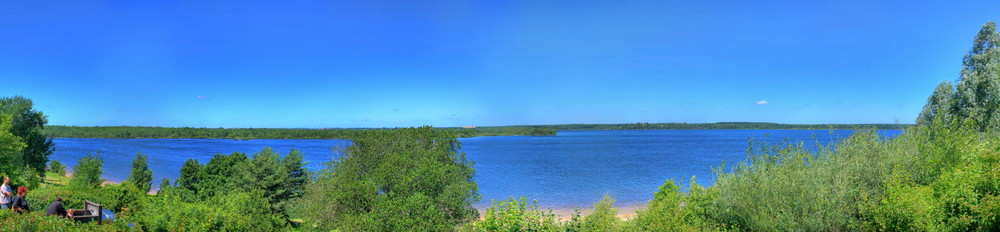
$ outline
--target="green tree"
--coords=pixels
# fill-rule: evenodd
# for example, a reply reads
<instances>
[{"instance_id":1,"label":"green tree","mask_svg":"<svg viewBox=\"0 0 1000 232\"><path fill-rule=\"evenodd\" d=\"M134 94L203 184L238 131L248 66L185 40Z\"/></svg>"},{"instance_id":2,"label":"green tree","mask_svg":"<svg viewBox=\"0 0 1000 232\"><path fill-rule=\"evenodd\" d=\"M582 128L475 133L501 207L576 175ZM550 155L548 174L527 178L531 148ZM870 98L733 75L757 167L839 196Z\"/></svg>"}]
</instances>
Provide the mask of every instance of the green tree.
<instances>
[{"instance_id":1,"label":"green tree","mask_svg":"<svg viewBox=\"0 0 1000 232\"><path fill-rule=\"evenodd\" d=\"M183 165L180 170L180 175L175 182L177 190L181 190L186 192L191 195L183 194L189 198L198 196L198 191L200 188L200 182L203 175L201 169L202 169L202 165L198 163L198 161L192 158L187 160Z\"/></svg>"},{"instance_id":2,"label":"green tree","mask_svg":"<svg viewBox=\"0 0 1000 232\"><path fill-rule=\"evenodd\" d=\"M171 187L170 181L168 178L164 177L161 181L160 186L159 184L159 189L157 192L157 194L163 194L167 192L168 192Z\"/></svg>"},{"instance_id":3,"label":"green tree","mask_svg":"<svg viewBox=\"0 0 1000 232\"><path fill-rule=\"evenodd\" d=\"M0 113L4 113L12 116L12 127L7 130L19 137L26 145L21 152L21 162L35 169L33 173L37 173L40 177L44 177L45 168L48 161L48 157L54 150L54 146L51 138L47 138L42 132L45 124L47 124L47 116L40 112L33 109L33 104L32 100L19 96L0 98Z\"/></svg>"},{"instance_id":4,"label":"green tree","mask_svg":"<svg viewBox=\"0 0 1000 232\"><path fill-rule=\"evenodd\" d=\"M73 168L74 173L69 185L78 188L91 188L99 186L102 181L100 177L103 172L102 170L103 160L99 155L99 152L93 153L88 152L86 156L80 159L77 164Z\"/></svg>"},{"instance_id":5,"label":"green tree","mask_svg":"<svg viewBox=\"0 0 1000 232\"><path fill-rule=\"evenodd\" d=\"M1000 42L1000 35L996 30L996 24L991 21L986 23L976 35L973 46L963 58L963 66L957 86L955 104L958 117L971 119L975 123L979 131L986 131L987 129L1000 127L1000 79L998 67L1000 60L1000 51L997 47Z\"/></svg>"},{"instance_id":6,"label":"green tree","mask_svg":"<svg viewBox=\"0 0 1000 232\"><path fill-rule=\"evenodd\" d=\"M49 168L49 172L62 176L65 175L65 165L61 164L62 163L57 160L52 160L50 163Z\"/></svg>"},{"instance_id":7,"label":"green tree","mask_svg":"<svg viewBox=\"0 0 1000 232\"><path fill-rule=\"evenodd\" d=\"M144 192L148 192L151 187L152 175L152 171L148 168L147 161L147 156L139 152L133 160L130 175L125 181L134 185L138 189Z\"/></svg>"},{"instance_id":8,"label":"green tree","mask_svg":"<svg viewBox=\"0 0 1000 232\"><path fill-rule=\"evenodd\" d=\"M296 150L292 150L282 158L281 162L286 168L288 175L287 180L284 182L286 191L279 195L279 199L289 199L298 198L305 194L305 188L310 179L309 172L305 167L306 163L303 159L302 154Z\"/></svg>"},{"instance_id":9,"label":"green tree","mask_svg":"<svg viewBox=\"0 0 1000 232\"><path fill-rule=\"evenodd\" d=\"M365 131L353 139L351 144L336 161L329 163L316 180L308 185L306 193L301 199L300 213L311 223L315 224L321 230L343 229L381 231L430 231L453 230L456 225L476 219L478 214L471 204L479 199L476 185L472 178L474 174L471 162L460 151L460 142L449 132L427 127L387 130L377 130Z\"/></svg>"},{"instance_id":10,"label":"green tree","mask_svg":"<svg viewBox=\"0 0 1000 232\"><path fill-rule=\"evenodd\" d=\"M954 106L953 98L955 94L954 88L950 82L946 81L942 81L935 89L932 95L928 99L926 104L917 119L917 124L926 124L932 122L935 117L941 117L942 122L951 122L954 117Z\"/></svg>"},{"instance_id":11,"label":"green tree","mask_svg":"<svg viewBox=\"0 0 1000 232\"><path fill-rule=\"evenodd\" d=\"M237 167L239 173L236 179L232 180L232 189L243 189L247 191L258 190L263 190L265 198L269 200L269 204L274 212L283 215L289 200L296 198L303 192L304 183L292 183L303 180L292 180L292 170L289 169L290 165L300 173L302 170L301 156L296 149L286 155L285 160L293 161L297 160L298 164L291 164L287 165L283 163L279 153L275 152L270 147L266 147L261 151L253 154L252 159L246 160L240 163Z\"/></svg>"},{"instance_id":12,"label":"green tree","mask_svg":"<svg viewBox=\"0 0 1000 232\"><path fill-rule=\"evenodd\" d=\"M209 160L202 169L203 176L199 183L199 196L202 199L207 199L221 192L230 192L225 190L235 187L241 187L240 184L234 183L231 180L240 174L237 168L242 166L248 159L245 153L234 152L228 155L216 154Z\"/></svg>"},{"instance_id":13,"label":"green tree","mask_svg":"<svg viewBox=\"0 0 1000 232\"><path fill-rule=\"evenodd\" d=\"M12 118L9 114L0 113L0 174L9 175L15 174L20 167L20 162L22 149L27 145L18 137L9 131L12 126Z\"/></svg>"}]
</instances>

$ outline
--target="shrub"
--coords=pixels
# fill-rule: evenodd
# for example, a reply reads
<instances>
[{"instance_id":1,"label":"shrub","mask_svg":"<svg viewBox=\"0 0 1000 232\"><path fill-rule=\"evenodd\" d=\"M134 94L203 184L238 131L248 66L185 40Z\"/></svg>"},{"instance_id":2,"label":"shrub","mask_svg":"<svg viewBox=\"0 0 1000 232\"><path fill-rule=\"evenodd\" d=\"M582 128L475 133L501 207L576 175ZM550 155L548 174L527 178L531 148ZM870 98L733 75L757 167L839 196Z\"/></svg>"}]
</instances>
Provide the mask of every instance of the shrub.
<instances>
[{"instance_id":1,"label":"shrub","mask_svg":"<svg viewBox=\"0 0 1000 232\"><path fill-rule=\"evenodd\" d=\"M584 231L596 231L600 232L605 231L618 231L620 221L617 217L618 211L613 205L615 201L609 194L605 194L600 201L595 203L593 211L584 219L583 224Z\"/></svg>"},{"instance_id":2,"label":"shrub","mask_svg":"<svg viewBox=\"0 0 1000 232\"><path fill-rule=\"evenodd\" d=\"M636 230L649 231L691 231L718 230L717 225L710 223L708 218L710 217L708 210L714 203L716 196L713 192L708 192L713 189L707 190L696 183L694 178L692 177L690 189L688 193L681 192L679 187L669 180L663 185L659 189L654 195L654 199L648 204L646 209L637 211L637 216L631 223Z\"/></svg>"},{"instance_id":3,"label":"shrub","mask_svg":"<svg viewBox=\"0 0 1000 232\"><path fill-rule=\"evenodd\" d=\"M537 200L530 203L523 196L518 199L511 197L510 199L501 201L492 201L491 206L486 209L486 213L482 220L477 221L466 226L466 230L471 231L562 231L559 224L554 215L551 211L542 211L537 208Z\"/></svg>"},{"instance_id":4,"label":"shrub","mask_svg":"<svg viewBox=\"0 0 1000 232\"><path fill-rule=\"evenodd\" d=\"M14 214L9 210L2 210L0 213L0 231L85 231L89 232L94 231L98 232L105 231L140 231L135 228L129 227L128 222L117 220L112 223L104 223L100 225L93 223L79 223L68 219L51 216L45 216L43 212L32 212L21 214Z\"/></svg>"},{"instance_id":5,"label":"shrub","mask_svg":"<svg viewBox=\"0 0 1000 232\"><path fill-rule=\"evenodd\" d=\"M64 176L66 171L65 170L65 166L60 162L57 160L52 160L50 163L49 168L49 172L56 174L60 176Z\"/></svg>"},{"instance_id":6,"label":"shrub","mask_svg":"<svg viewBox=\"0 0 1000 232\"><path fill-rule=\"evenodd\" d=\"M372 130L363 132L352 140L352 144L338 160L326 166L314 183L308 185L306 194L300 199L298 211L306 220L306 227L315 227L321 230L344 229L353 229L386 231L399 230L425 231L450 230L477 217L477 213L471 204L479 199L476 185L473 179L474 171L463 153L458 152L460 145L457 139L446 131L436 130L430 127L388 130Z\"/></svg>"},{"instance_id":7,"label":"shrub","mask_svg":"<svg viewBox=\"0 0 1000 232\"><path fill-rule=\"evenodd\" d=\"M233 193L214 197L208 201L200 202L186 202L177 196L171 195L156 195L145 198L138 206L142 209L131 212L130 219L143 230L150 231L273 231L280 230L286 226L284 220L278 215L271 213L266 199L260 191Z\"/></svg>"},{"instance_id":8,"label":"shrub","mask_svg":"<svg viewBox=\"0 0 1000 232\"><path fill-rule=\"evenodd\" d=\"M77 164L73 168L74 173L69 185L79 188L92 188L101 184L102 180L100 177L103 172L102 169L103 159L99 157L100 152L92 153L88 152L86 156L80 159Z\"/></svg>"}]
</instances>

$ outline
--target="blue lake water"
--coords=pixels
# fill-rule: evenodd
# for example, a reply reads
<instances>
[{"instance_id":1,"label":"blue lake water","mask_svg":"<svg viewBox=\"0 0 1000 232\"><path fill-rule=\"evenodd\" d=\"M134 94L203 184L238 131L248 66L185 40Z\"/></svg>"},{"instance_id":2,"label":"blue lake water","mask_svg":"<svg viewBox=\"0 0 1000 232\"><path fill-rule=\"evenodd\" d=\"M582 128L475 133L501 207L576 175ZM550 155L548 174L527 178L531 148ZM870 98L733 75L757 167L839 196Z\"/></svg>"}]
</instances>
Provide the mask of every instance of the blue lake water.
<instances>
[{"instance_id":1,"label":"blue lake water","mask_svg":"<svg viewBox=\"0 0 1000 232\"><path fill-rule=\"evenodd\" d=\"M562 209L590 206L605 193L609 193L616 198L618 207L643 204L652 199L653 194L665 180L672 179L681 186L687 186L692 175L700 185L709 185L713 183L712 167L718 167L724 160L728 166L745 159L748 138L774 143L786 138L794 142L802 142L808 147L815 147L815 143L829 143L849 136L854 131L848 130L628 130L584 130L580 131L559 131L556 136L504 136L465 138L459 139L469 159L475 162L476 180L483 198L476 206L481 208L489 205L490 199L505 199L512 196L525 196L530 199L538 199L540 207ZM138 151L148 155L149 166L153 173L153 184L155 189L163 177L173 180L179 176L179 169L188 158L195 158L204 165L215 153L245 152L249 155L269 146L283 155L296 148L303 154L309 170L318 170L335 157L334 149L349 146L349 140L242 140L220 139L101 139L55 138L56 151L49 157L71 167L88 152L100 150L104 162L104 179L119 182L127 178L132 160ZM896 136L900 131L879 131L886 136Z\"/></svg>"}]
</instances>

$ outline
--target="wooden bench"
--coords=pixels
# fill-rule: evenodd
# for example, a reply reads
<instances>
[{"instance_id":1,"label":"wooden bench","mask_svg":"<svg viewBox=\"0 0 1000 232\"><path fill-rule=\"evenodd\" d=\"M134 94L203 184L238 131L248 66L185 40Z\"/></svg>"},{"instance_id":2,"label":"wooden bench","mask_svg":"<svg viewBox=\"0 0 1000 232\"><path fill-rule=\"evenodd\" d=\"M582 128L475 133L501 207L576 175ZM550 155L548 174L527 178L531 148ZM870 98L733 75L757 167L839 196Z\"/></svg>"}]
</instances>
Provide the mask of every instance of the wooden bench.
<instances>
[{"instance_id":1,"label":"wooden bench","mask_svg":"<svg viewBox=\"0 0 1000 232\"><path fill-rule=\"evenodd\" d=\"M84 223L96 220L97 224L101 224L102 219L103 215L103 210L102 206L93 202L89 201L85 201L85 205L84 209L71 209L67 210L69 216L72 220L77 221Z\"/></svg>"}]
</instances>

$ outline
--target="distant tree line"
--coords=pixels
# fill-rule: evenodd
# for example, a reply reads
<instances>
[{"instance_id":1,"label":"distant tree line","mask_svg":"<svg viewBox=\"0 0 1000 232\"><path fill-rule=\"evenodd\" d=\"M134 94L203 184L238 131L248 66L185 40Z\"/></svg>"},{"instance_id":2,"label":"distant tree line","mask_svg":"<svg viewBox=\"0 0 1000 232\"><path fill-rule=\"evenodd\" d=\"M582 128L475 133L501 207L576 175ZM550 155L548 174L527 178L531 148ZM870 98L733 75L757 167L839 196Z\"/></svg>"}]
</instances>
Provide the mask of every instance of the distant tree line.
<instances>
[{"instance_id":1,"label":"distant tree line","mask_svg":"<svg viewBox=\"0 0 1000 232\"><path fill-rule=\"evenodd\" d=\"M201 128L181 127L177 128L167 127L118 126L102 127L56 126L46 126L44 132L44 136L58 138L211 138L234 139L350 139L366 131L377 130L390 130L394 128L364 128L352 129L348 128L328 129L294 129L272 128ZM447 131L459 138L486 136L512 136L521 135L536 136L555 135L557 130L610 130L633 129L814 129L818 130L837 129L866 129L871 128L885 130L899 130L912 126L912 124L788 124L753 122L721 122L719 123L639 123L617 124L572 124L499 126L468 128L448 127L436 129Z\"/></svg>"},{"instance_id":2,"label":"distant tree line","mask_svg":"<svg viewBox=\"0 0 1000 232\"><path fill-rule=\"evenodd\" d=\"M211 128L169 127L114 126L102 127L55 126L47 126L44 131L45 136L57 138L191 138L249 139L350 139L366 131L375 130L390 130L395 128L365 128L309 129L259 128ZM450 128L438 128L449 132L459 137L495 136L512 135L555 135L555 130L550 128L506 126L502 127Z\"/></svg>"},{"instance_id":3,"label":"distant tree line","mask_svg":"<svg viewBox=\"0 0 1000 232\"><path fill-rule=\"evenodd\" d=\"M806 130L813 129L817 130L836 129L854 130L861 129L898 130L910 127L913 124L788 124L757 122L720 122L716 123L638 123L616 124L570 124L548 125L522 126L510 126L518 128L537 128L559 130L610 130L633 129L799 129Z\"/></svg>"}]
</instances>

